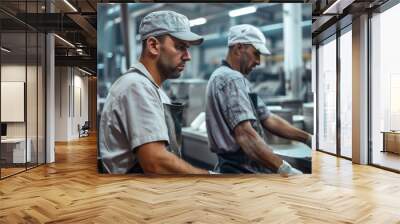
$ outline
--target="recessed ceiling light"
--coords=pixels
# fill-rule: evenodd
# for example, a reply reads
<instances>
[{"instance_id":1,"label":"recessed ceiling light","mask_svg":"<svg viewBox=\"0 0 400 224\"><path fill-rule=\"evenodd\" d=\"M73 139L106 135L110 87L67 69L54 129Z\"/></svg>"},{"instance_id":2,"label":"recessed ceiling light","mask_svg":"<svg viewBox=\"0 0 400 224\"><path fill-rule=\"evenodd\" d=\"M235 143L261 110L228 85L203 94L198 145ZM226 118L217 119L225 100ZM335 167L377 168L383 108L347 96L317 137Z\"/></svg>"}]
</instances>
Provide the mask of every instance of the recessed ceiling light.
<instances>
[{"instance_id":1,"label":"recessed ceiling light","mask_svg":"<svg viewBox=\"0 0 400 224\"><path fill-rule=\"evenodd\" d=\"M87 71L82 69L78 67L79 70L84 73L90 76L93 75Z\"/></svg>"},{"instance_id":2,"label":"recessed ceiling light","mask_svg":"<svg viewBox=\"0 0 400 224\"><path fill-rule=\"evenodd\" d=\"M12 51L4 47L1 47L1 51L3 51L7 53L10 53Z\"/></svg>"},{"instance_id":3,"label":"recessed ceiling light","mask_svg":"<svg viewBox=\"0 0 400 224\"><path fill-rule=\"evenodd\" d=\"M75 45L74 45L65 39L60 36L56 34L53 35L68 45L74 48L75 48Z\"/></svg>"}]
</instances>

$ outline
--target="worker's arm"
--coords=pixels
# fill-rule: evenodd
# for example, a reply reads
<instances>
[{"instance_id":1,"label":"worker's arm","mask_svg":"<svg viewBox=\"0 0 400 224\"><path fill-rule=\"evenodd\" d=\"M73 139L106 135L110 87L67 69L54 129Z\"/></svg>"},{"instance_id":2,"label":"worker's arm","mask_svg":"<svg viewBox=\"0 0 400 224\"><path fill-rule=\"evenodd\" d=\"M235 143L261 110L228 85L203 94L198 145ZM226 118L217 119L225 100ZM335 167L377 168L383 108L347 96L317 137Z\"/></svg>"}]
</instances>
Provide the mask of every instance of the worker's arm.
<instances>
[{"instance_id":1,"label":"worker's arm","mask_svg":"<svg viewBox=\"0 0 400 224\"><path fill-rule=\"evenodd\" d=\"M278 173L285 177L300 174L302 174L302 172L292 167L292 166L275 154L274 154L272 150L264 141L258 134L251 125L250 121L247 120L240 123L234 128L235 139L245 153L251 158Z\"/></svg>"},{"instance_id":2,"label":"worker's arm","mask_svg":"<svg viewBox=\"0 0 400 224\"><path fill-rule=\"evenodd\" d=\"M282 164L282 160L279 156L275 155L271 149L264 141L255 130L251 125L250 121L247 120L240 123L234 128L234 134L236 142L240 145L243 151L251 158L255 160L260 162L260 163L274 171L277 171L281 164Z\"/></svg>"},{"instance_id":3,"label":"worker's arm","mask_svg":"<svg viewBox=\"0 0 400 224\"><path fill-rule=\"evenodd\" d=\"M145 144L138 147L137 152L138 159L141 166L145 174L208 174L207 170L196 168L192 166L172 153L166 150L164 142L159 141Z\"/></svg>"},{"instance_id":4,"label":"worker's arm","mask_svg":"<svg viewBox=\"0 0 400 224\"><path fill-rule=\"evenodd\" d=\"M311 147L311 135L306 132L302 130L295 127L285 120L277 115L272 114L262 121L264 127L269 131L274 134L285 138L302 142L306 144Z\"/></svg>"}]
</instances>

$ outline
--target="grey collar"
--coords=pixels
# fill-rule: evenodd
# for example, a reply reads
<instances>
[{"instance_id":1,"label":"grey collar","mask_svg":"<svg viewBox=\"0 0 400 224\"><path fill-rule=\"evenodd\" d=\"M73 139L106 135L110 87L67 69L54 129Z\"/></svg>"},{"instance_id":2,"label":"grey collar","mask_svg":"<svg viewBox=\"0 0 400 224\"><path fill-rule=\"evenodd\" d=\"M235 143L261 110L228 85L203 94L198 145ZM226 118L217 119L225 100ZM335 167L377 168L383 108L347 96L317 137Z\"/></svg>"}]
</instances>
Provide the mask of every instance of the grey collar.
<instances>
[{"instance_id":1,"label":"grey collar","mask_svg":"<svg viewBox=\"0 0 400 224\"><path fill-rule=\"evenodd\" d=\"M153 78L147 69L141 62L138 62L131 66L131 67L128 71L128 72L133 69L135 69L139 70L142 74L143 75L149 79L157 88L160 88L155 82Z\"/></svg>"}]
</instances>

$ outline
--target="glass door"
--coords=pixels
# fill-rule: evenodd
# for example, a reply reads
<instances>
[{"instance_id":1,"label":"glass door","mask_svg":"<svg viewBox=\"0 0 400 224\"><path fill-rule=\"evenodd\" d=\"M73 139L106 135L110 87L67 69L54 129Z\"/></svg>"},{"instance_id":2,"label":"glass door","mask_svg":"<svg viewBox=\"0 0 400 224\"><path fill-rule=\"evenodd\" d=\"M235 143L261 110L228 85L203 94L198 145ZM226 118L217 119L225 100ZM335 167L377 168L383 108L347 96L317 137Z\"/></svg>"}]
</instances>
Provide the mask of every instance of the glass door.
<instances>
[{"instance_id":1,"label":"glass door","mask_svg":"<svg viewBox=\"0 0 400 224\"><path fill-rule=\"evenodd\" d=\"M340 107L340 156L348 158L352 158L352 34L351 25L341 31L341 35L339 39L340 43Z\"/></svg>"},{"instance_id":2,"label":"glass door","mask_svg":"<svg viewBox=\"0 0 400 224\"><path fill-rule=\"evenodd\" d=\"M371 103L370 117L371 125L370 134L372 142L371 155L371 164L390 169L400 171L400 102L399 98L400 92L400 64L398 60L398 54L400 50L400 45L397 43L400 38L400 33L393 27L397 27L400 20L400 3L385 11L373 15L371 19L371 91L370 105Z\"/></svg>"},{"instance_id":3,"label":"glass door","mask_svg":"<svg viewBox=\"0 0 400 224\"><path fill-rule=\"evenodd\" d=\"M336 68L336 35L333 35L324 42L320 44L317 51L318 63L317 67L318 83L318 121L318 149L329 153L336 154L337 142L336 107L337 94L336 85L336 79L337 75Z\"/></svg>"}]
</instances>

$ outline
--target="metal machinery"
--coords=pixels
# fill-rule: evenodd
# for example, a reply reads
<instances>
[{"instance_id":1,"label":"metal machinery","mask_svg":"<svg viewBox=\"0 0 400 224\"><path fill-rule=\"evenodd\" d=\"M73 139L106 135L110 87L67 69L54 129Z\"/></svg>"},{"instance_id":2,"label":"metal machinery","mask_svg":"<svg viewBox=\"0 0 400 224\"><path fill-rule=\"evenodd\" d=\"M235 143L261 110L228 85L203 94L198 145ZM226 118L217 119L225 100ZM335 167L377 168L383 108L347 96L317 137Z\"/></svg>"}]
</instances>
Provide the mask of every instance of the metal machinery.
<instances>
[{"instance_id":1,"label":"metal machinery","mask_svg":"<svg viewBox=\"0 0 400 224\"><path fill-rule=\"evenodd\" d=\"M311 73L306 68L301 72L302 76L301 77L303 85L298 95L294 95L286 85L285 74L282 69L275 73L267 72L268 68L264 67L260 67L251 72L248 78L252 85L252 90L257 93L260 98L268 107L271 112L283 118L293 125L310 133L313 133L313 115L314 103L312 102L304 103L313 99L313 94L311 91ZM291 141L275 136L266 131L268 142L270 144L290 144Z\"/></svg>"},{"instance_id":2,"label":"metal machinery","mask_svg":"<svg viewBox=\"0 0 400 224\"><path fill-rule=\"evenodd\" d=\"M175 80L170 80L163 86L166 92L169 96L173 102L177 102L185 104L185 109L183 113L183 122L182 126L188 126L201 112L205 111L205 95L207 83L207 80L197 79L179 79Z\"/></svg>"}]
</instances>

